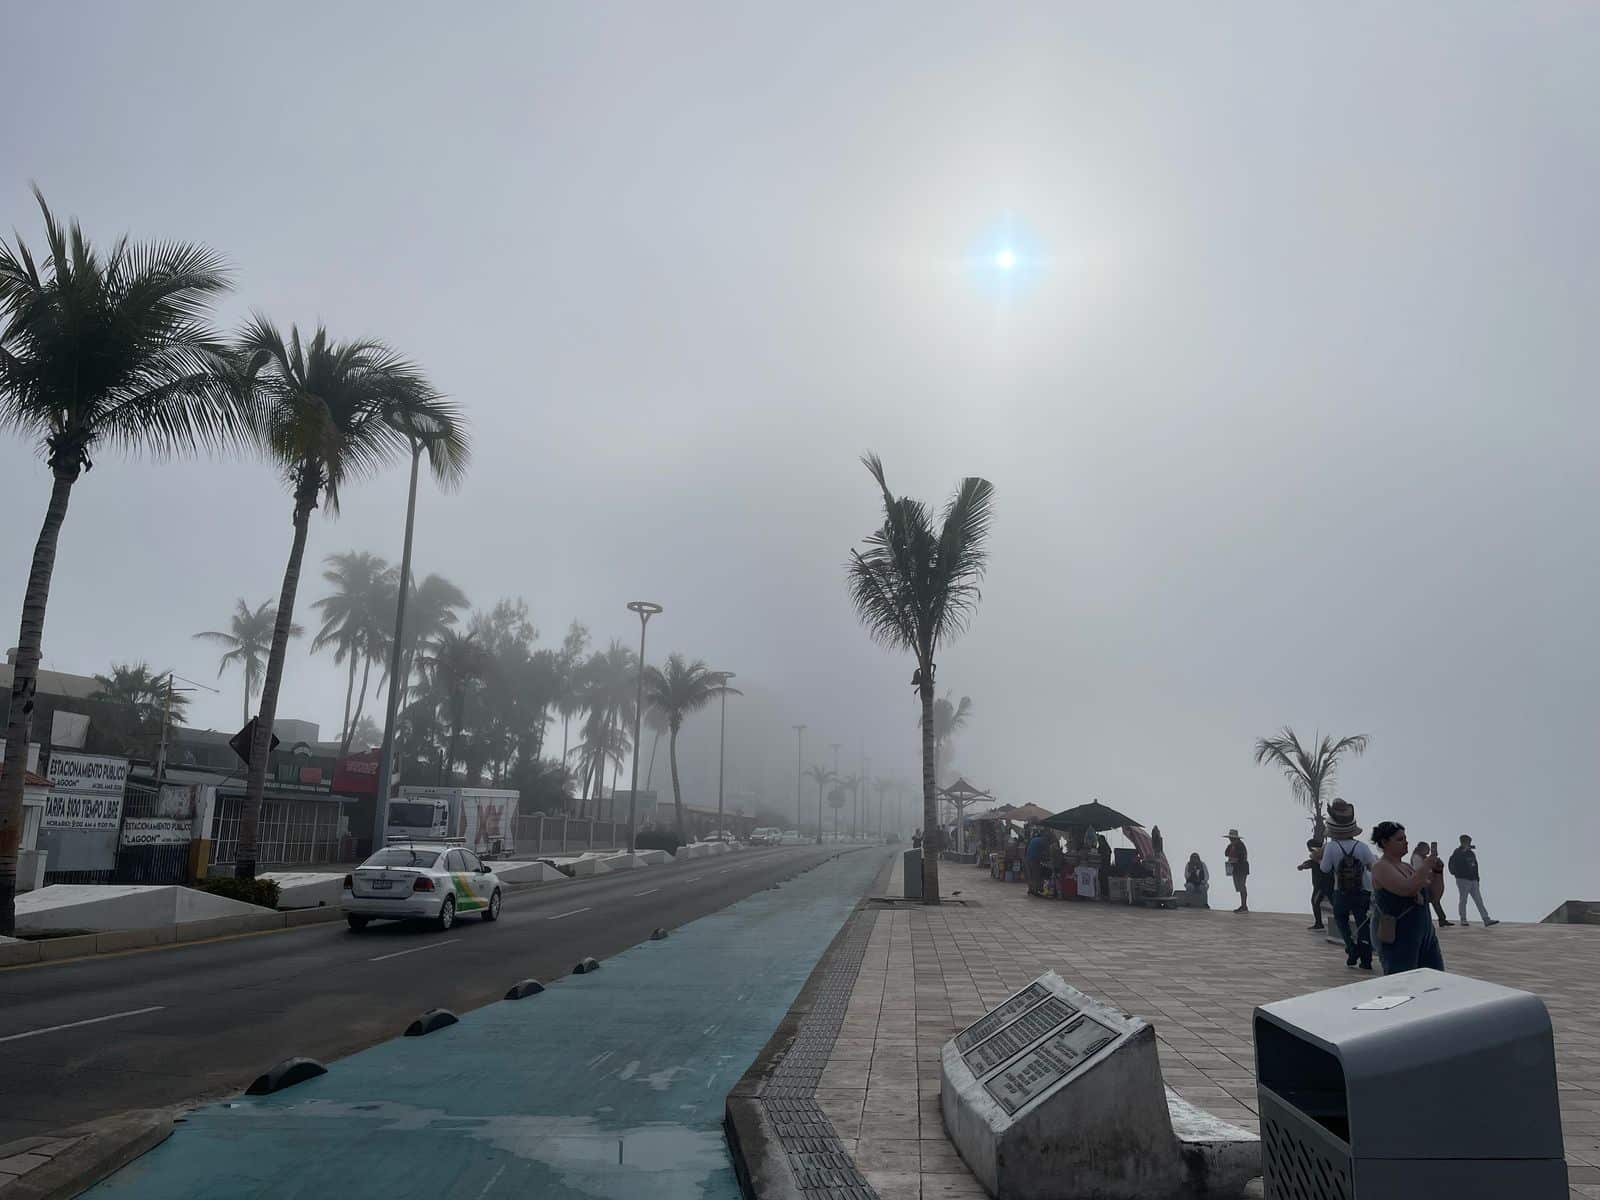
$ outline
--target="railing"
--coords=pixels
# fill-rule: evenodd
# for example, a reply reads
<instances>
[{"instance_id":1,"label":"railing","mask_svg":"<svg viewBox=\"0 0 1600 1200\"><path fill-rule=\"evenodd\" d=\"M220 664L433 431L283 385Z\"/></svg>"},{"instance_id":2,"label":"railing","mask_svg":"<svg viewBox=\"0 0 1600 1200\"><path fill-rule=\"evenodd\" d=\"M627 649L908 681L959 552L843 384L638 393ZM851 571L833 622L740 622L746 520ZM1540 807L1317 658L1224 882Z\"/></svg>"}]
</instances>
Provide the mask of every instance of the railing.
<instances>
[{"instance_id":1,"label":"railing","mask_svg":"<svg viewBox=\"0 0 1600 1200\"><path fill-rule=\"evenodd\" d=\"M516 820L514 848L508 856L521 857L583 852L589 850L626 849L628 827L626 822L559 816L518 816Z\"/></svg>"}]
</instances>

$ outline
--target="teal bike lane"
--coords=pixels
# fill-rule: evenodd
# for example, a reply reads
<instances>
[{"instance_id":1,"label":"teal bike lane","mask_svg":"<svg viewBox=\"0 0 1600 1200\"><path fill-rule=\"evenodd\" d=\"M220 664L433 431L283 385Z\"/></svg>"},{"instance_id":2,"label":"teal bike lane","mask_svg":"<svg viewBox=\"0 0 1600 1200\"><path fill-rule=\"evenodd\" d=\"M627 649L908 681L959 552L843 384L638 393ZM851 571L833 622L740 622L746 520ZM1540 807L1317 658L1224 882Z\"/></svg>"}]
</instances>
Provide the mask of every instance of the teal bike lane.
<instances>
[{"instance_id":1,"label":"teal bike lane","mask_svg":"<svg viewBox=\"0 0 1600 1200\"><path fill-rule=\"evenodd\" d=\"M529 999L498 1002L462 1016L460 1023L419 1038L398 1037L329 1065L329 1073L268 1097L243 1097L193 1110L167 1141L85 1194L95 1200L212 1200L248 1197L307 1198L498 1197L736 1200L740 1193L721 1130L725 1097L777 1027L816 963L885 862L884 853L870 849L850 853L609 959L594 973L562 979ZM507 963L507 987L518 977Z\"/></svg>"}]
</instances>

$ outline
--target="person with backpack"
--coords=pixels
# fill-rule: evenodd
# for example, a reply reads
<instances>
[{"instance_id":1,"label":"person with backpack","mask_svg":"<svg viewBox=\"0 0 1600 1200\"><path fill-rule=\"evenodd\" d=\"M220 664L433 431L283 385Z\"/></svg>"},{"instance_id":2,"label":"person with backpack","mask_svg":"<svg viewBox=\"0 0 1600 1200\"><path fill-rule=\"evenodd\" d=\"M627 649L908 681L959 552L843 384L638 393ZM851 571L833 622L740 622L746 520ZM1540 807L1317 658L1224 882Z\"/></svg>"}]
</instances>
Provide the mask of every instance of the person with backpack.
<instances>
[{"instance_id":1,"label":"person with backpack","mask_svg":"<svg viewBox=\"0 0 1600 1200\"><path fill-rule=\"evenodd\" d=\"M1470 835L1462 834L1460 838L1458 847L1453 851L1448 862L1449 873L1457 880L1460 925L1468 927L1467 904L1469 897L1475 901L1484 926L1491 927L1501 922L1488 916L1481 894L1479 867L1474 845Z\"/></svg>"},{"instance_id":2,"label":"person with backpack","mask_svg":"<svg viewBox=\"0 0 1600 1200\"><path fill-rule=\"evenodd\" d=\"M1338 797L1329 806L1327 829L1328 840L1323 849L1320 867L1333 878L1332 902L1334 923L1345 945L1347 967L1372 971L1373 949L1370 930L1372 897L1371 867L1378 861L1373 846L1359 840L1362 829L1356 822L1353 805Z\"/></svg>"}]
</instances>

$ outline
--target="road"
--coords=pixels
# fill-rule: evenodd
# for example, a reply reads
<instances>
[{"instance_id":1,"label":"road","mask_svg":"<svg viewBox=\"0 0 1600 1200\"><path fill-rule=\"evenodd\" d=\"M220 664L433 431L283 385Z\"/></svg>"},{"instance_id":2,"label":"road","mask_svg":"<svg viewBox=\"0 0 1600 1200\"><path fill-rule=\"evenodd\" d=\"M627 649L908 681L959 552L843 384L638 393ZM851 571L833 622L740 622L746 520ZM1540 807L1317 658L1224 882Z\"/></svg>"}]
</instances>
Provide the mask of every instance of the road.
<instances>
[{"instance_id":1,"label":"road","mask_svg":"<svg viewBox=\"0 0 1600 1200\"><path fill-rule=\"evenodd\" d=\"M528 976L547 981L565 975L585 955L603 958L645 939L656 926L670 929L711 913L839 854L839 846L758 849L533 889L510 895L497 925L466 918L448 933L385 923L354 935L342 923L0 971L0 1142L46 1132L115 1112L238 1093L265 1067L294 1054L329 1061L398 1034L418 1013L436 1006L463 1012L501 998L509 984Z\"/></svg>"}]
</instances>

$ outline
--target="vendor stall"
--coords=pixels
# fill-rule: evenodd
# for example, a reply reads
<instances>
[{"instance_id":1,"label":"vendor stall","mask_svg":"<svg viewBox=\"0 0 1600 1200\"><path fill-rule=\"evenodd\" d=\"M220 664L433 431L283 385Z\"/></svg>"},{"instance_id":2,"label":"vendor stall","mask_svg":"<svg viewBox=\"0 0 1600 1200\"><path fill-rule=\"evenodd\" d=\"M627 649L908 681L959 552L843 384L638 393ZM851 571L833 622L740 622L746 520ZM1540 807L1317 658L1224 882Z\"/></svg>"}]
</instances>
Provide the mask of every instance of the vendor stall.
<instances>
[{"instance_id":1,"label":"vendor stall","mask_svg":"<svg viewBox=\"0 0 1600 1200\"><path fill-rule=\"evenodd\" d=\"M1059 855L1059 866L1052 872L1055 892L1061 896L1171 906L1173 891L1171 871L1164 854L1155 845L1140 823L1097 800L1050 816L1041 822L1046 828L1062 832L1066 843ZM1114 850L1102 833L1113 829L1120 830L1133 847Z\"/></svg>"}]
</instances>

